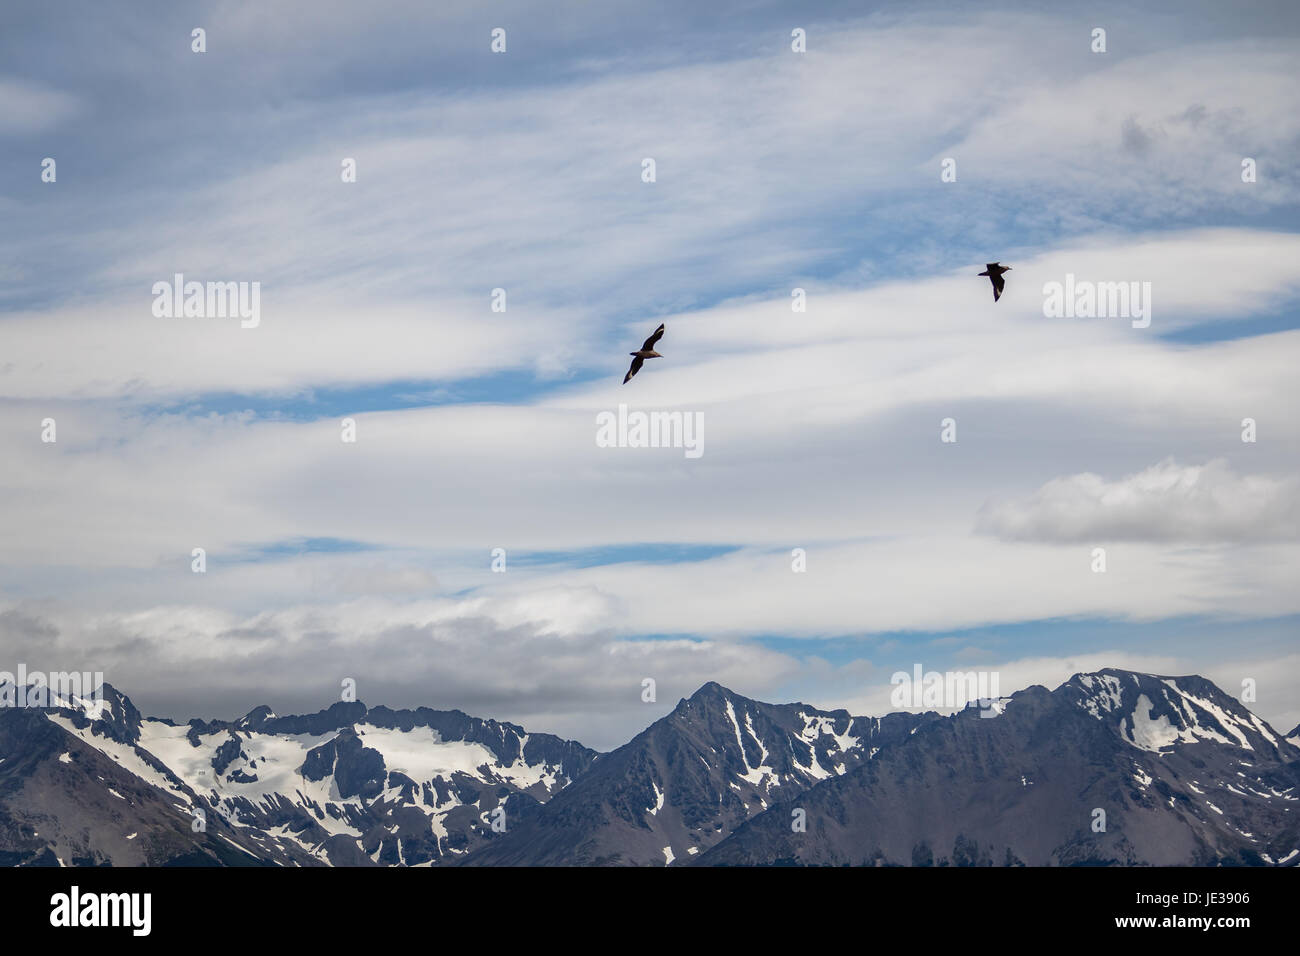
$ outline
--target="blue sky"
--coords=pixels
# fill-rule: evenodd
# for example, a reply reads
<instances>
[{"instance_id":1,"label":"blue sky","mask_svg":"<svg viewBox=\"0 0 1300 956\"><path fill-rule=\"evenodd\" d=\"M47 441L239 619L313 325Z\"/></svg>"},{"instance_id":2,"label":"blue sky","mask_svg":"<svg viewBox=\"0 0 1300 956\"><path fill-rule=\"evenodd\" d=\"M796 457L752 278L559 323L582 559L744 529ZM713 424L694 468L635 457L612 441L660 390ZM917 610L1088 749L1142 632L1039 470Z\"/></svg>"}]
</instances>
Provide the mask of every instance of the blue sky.
<instances>
[{"instance_id":1,"label":"blue sky","mask_svg":"<svg viewBox=\"0 0 1300 956\"><path fill-rule=\"evenodd\" d=\"M753 696L881 712L894 669L998 668L1008 689L1110 664L1262 683L1258 712L1288 729L1300 720L1294 574L1300 523L1294 369L1300 350L1299 15L1292 5L1103 4L1057 13L1019 5L745 3L624 7L374 3L362 27L348 5L302 1L268 14L230 4L180 3L135 20L80 2L0 13L0 336L0 427L13 520L0 539L0 651L37 669L101 669L146 711L178 717L326 707L349 676L369 703L458 707L611 746L711 679ZM1125 318L1046 319L1043 286L1069 272L1087 281L1152 283L1152 327L1135 330ZM180 272L190 280L260 282L261 322L153 316L151 286ZM705 451L596 447L596 416L619 406L703 416ZM624 387L627 354L662 320L664 354ZM992 259L1013 265L1001 302L977 274ZM1108 550L1105 576L1089 570L1094 547ZM44 418L57 419L58 442L39 441ZM496 26L508 30L505 54L488 49ZM192 28L206 29L207 53L190 51ZM807 53L790 50L791 29L807 30ZM644 677L660 686L655 705L640 701ZM40 181L42 158L57 160L57 182ZM946 417L957 420L958 442L938 440ZM1258 421L1258 442L1240 441L1245 417ZM194 547L206 549L208 571L191 573ZM343 418L356 421L357 442L339 441ZM357 182L340 181L343 159L357 160ZM806 290L808 311L791 312L792 289ZM1093 28L1107 30L1107 52L1091 51ZM807 551L807 572L791 570L791 549ZM957 181L940 181L943 159L956 159ZM492 549L506 549L507 571L491 571Z\"/></svg>"}]
</instances>

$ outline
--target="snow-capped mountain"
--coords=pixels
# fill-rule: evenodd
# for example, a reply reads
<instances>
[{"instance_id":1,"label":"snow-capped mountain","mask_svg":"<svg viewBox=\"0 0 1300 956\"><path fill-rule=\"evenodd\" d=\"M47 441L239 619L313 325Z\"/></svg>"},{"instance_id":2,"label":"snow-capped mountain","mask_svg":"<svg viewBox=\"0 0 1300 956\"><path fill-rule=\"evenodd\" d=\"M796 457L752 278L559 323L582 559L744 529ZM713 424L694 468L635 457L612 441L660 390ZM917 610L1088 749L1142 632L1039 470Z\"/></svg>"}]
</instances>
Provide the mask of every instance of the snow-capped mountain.
<instances>
[{"instance_id":1,"label":"snow-capped mountain","mask_svg":"<svg viewBox=\"0 0 1300 956\"><path fill-rule=\"evenodd\" d=\"M1053 865L1300 865L1300 749L1207 680L1105 670L1076 676L1053 692L1034 686L997 702L992 719L973 708L951 715L897 713L874 719L797 704L767 705L709 683L625 745L602 756L572 741L453 711L399 710L340 702L314 715L280 717L261 706L239 720L173 722L142 717L128 698L106 685L97 700L54 699L49 707L0 707L0 865L748 865L752 864Z\"/></svg>"},{"instance_id":2,"label":"snow-capped mountain","mask_svg":"<svg viewBox=\"0 0 1300 956\"><path fill-rule=\"evenodd\" d=\"M508 824L523 819L588 767L596 752L548 734L529 734L516 725L470 717L458 711L398 710L342 702L314 715L279 717L263 706L234 722L192 720L187 724L144 718L124 695L105 685L101 701L58 700L48 709L13 708L0 713L0 780L16 756L25 766L14 791L1 798L11 837L0 834L0 851L29 828L36 836L16 842L10 852L36 853L40 841L56 862L166 863L198 853L200 862L359 865L422 865L467 853L491 833L491 815L501 806ZM64 792L60 813L48 813L46 803L51 788ZM147 805L165 818L161 835L158 819L136 820L137 808ZM32 733L49 744L35 753L27 741ZM103 805L99 814L85 808L87 798Z\"/></svg>"},{"instance_id":3,"label":"snow-capped mountain","mask_svg":"<svg viewBox=\"0 0 1300 956\"><path fill-rule=\"evenodd\" d=\"M904 746L885 751L857 770L776 805L744 825L698 862L723 865L764 863L914 865L1141 865L1296 864L1300 855L1300 750L1214 685L1200 677L1173 678L1108 670L1074 677L1054 692L1035 686L1009 697L997 718L985 719L972 709L924 725ZM791 813L797 806L807 814L807 833L791 832Z\"/></svg>"},{"instance_id":4,"label":"snow-capped mountain","mask_svg":"<svg viewBox=\"0 0 1300 956\"><path fill-rule=\"evenodd\" d=\"M749 699L710 682L627 744L600 759L591 770L529 820L461 861L467 865L663 865L692 858L724 838L739 824L777 801L849 772L884 749L901 744L915 729L938 716L896 713L883 718L852 717L847 711L824 711L802 704L773 705Z\"/></svg>"}]
</instances>

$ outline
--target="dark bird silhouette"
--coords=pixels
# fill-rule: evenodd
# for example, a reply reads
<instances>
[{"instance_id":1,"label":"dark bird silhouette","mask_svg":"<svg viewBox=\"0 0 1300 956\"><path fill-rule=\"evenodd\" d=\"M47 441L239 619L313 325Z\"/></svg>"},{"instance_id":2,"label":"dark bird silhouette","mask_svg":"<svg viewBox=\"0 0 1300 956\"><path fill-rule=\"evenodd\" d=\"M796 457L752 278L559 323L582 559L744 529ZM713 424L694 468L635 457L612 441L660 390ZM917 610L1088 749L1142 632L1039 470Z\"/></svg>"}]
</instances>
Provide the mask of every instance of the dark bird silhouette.
<instances>
[{"instance_id":1,"label":"dark bird silhouette","mask_svg":"<svg viewBox=\"0 0 1300 956\"><path fill-rule=\"evenodd\" d=\"M999 299L1004 289L1004 284L1003 274L1008 271L1011 271L1011 267L1004 267L996 262L986 264L986 271L979 273L980 276L986 276L990 278L993 286L995 303Z\"/></svg>"},{"instance_id":2,"label":"dark bird silhouette","mask_svg":"<svg viewBox=\"0 0 1300 956\"><path fill-rule=\"evenodd\" d=\"M646 358L663 357L653 348L663 335L665 330L664 324L660 324L653 334L645 340L640 350L629 353L633 358L629 369L623 381L625 385L641 368Z\"/></svg>"}]
</instances>

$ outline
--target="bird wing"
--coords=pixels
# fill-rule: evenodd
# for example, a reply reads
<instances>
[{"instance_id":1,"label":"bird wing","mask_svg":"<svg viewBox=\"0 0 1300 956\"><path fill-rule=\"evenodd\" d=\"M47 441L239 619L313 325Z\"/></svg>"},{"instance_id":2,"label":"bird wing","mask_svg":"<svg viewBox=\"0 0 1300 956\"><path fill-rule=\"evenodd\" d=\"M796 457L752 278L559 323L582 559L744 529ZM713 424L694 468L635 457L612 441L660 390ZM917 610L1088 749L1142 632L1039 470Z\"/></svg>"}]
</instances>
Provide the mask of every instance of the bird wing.
<instances>
[{"instance_id":1,"label":"bird wing","mask_svg":"<svg viewBox=\"0 0 1300 956\"><path fill-rule=\"evenodd\" d=\"M993 263L986 263L986 270L990 273L994 273L1000 270L1000 265L997 261Z\"/></svg>"},{"instance_id":2,"label":"bird wing","mask_svg":"<svg viewBox=\"0 0 1300 956\"><path fill-rule=\"evenodd\" d=\"M995 303L999 299L1004 289L1005 282L1002 276L999 274L990 276L993 286Z\"/></svg>"},{"instance_id":3,"label":"bird wing","mask_svg":"<svg viewBox=\"0 0 1300 956\"><path fill-rule=\"evenodd\" d=\"M642 351L648 351L653 350L655 345L663 335L665 330L665 324L661 324L650 337L645 340L642 347Z\"/></svg>"},{"instance_id":4,"label":"bird wing","mask_svg":"<svg viewBox=\"0 0 1300 956\"><path fill-rule=\"evenodd\" d=\"M635 356L632 361L629 369L623 381L625 385L641 368L644 361L640 356Z\"/></svg>"}]
</instances>

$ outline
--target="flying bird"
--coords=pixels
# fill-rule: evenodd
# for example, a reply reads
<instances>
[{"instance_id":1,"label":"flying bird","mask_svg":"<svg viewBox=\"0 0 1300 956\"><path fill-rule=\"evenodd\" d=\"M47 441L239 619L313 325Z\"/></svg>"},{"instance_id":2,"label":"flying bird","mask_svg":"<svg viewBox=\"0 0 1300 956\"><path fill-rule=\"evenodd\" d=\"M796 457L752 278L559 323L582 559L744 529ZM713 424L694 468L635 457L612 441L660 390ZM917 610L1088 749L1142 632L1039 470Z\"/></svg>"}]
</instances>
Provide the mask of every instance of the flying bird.
<instances>
[{"instance_id":1,"label":"flying bird","mask_svg":"<svg viewBox=\"0 0 1300 956\"><path fill-rule=\"evenodd\" d=\"M641 368L645 359L650 358L663 357L653 348L665 332L665 324L660 324L653 334L645 340L640 350L629 353L633 358L629 369L623 381L625 385Z\"/></svg>"},{"instance_id":2,"label":"flying bird","mask_svg":"<svg viewBox=\"0 0 1300 956\"><path fill-rule=\"evenodd\" d=\"M990 278L994 292L994 297L995 303L999 299L1004 289L1004 284L1003 274L1007 271L1011 271L1011 267L1004 267L996 262L986 264L986 271L978 274L981 276L986 276Z\"/></svg>"}]
</instances>

